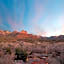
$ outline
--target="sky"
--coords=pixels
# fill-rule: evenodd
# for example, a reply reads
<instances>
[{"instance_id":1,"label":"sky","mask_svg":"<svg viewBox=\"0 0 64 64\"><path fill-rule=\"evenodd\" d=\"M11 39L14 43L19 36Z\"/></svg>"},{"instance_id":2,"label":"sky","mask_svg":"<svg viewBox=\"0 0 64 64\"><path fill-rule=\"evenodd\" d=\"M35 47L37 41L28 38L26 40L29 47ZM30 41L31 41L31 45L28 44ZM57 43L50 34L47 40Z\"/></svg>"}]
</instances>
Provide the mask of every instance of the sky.
<instances>
[{"instance_id":1,"label":"sky","mask_svg":"<svg viewBox=\"0 0 64 64\"><path fill-rule=\"evenodd\" d=\"M16 30L18 31L25 30L29 32L27 33L29 33L45 36L53 36L64 35L64 0L0 0L0 30L7 30L12 31Z\"/></svg>"}]
</instances>

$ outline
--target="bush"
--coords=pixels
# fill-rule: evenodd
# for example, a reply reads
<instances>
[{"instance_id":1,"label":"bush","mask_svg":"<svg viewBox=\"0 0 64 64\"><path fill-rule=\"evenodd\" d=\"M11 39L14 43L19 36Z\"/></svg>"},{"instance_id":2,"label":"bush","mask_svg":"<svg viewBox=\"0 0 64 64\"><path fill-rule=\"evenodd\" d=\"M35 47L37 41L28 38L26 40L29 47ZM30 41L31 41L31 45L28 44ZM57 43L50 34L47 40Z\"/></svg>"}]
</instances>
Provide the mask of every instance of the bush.
<instances>
[{"instance_id":1,"label":"bush","mask_svg":"<svg viewBox=\"0 0 64 64\"><path fill-rule=\"evenodd\" d=\"M6 48L6 53L11 54L11 50L8 46L8 48Z\"/></svg>"},{"instance_id":2,"label":"bush","mask_svg":"<svg viewBox=\"0 0 64 64\"><path fill-rule=\"evenodd\" d=\"M26 51L19 48L16 48L15 51L15 55L18 56L14 59L17 60L24 60L22 61L26 62L27 56L28 55Z\"/></svg>"}]
</instances>

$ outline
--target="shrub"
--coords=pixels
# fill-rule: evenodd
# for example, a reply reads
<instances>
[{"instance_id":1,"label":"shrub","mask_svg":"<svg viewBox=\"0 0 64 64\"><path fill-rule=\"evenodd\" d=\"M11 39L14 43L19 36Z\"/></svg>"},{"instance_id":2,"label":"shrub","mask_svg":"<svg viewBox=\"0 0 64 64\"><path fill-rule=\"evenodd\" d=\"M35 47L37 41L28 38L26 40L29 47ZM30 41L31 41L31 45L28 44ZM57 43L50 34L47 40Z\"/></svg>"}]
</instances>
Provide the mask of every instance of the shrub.
<instances>
[{"instance_id":1,"label":"shrub","mask_svg":"<svg viewBox=\"0 0 64 64\"><path fill-rule=\"evenodd\" d=\"M27 52L26 51L19 48L16 48L15 51L15 55L18 56L14 59L17 60L24 60L22 61L26 62L27 56Z\"/></svg>"},{"instance_id":2,"label":"shrub","mask_svg":"<svg viewBox=\"0 0 64 64\"><path fill-rule=\"evenodd\" d=\"M6 53L11 54L11 50L8 46L8 48L6 48Z\"/></svg>"}]
</instances>

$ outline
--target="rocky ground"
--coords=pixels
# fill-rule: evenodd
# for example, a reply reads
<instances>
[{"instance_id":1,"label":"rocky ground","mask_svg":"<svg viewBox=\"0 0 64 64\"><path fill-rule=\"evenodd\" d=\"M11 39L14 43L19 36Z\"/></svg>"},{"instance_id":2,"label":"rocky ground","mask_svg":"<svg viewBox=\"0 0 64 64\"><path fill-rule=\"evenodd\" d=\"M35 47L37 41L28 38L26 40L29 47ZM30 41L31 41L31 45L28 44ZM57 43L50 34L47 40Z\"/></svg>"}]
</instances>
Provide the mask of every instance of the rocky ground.
<instances>
[{"instance_id":1,"label":"rocky ground","mask_svg":"<svg viewBox=\"0 0 64 64\"><path fill-rule=\"evenodd\" d=\"M51 44L49 42L45 42L41 43L40 42L36 43L32 43L20 41L21 42L14 42L16 43L9 42L11 43L7 42L6 43L2 42L0 44L0 64L5 64L3 63L8 64L64 64L64 42L59 42ZM21 59L22 60L17 59L19 60L15 60L16 55L15 54L15 49L19 47L21 49L25 50L28 55L27 54L26 62L25 62Z\"/></svg>"}]
</instances>

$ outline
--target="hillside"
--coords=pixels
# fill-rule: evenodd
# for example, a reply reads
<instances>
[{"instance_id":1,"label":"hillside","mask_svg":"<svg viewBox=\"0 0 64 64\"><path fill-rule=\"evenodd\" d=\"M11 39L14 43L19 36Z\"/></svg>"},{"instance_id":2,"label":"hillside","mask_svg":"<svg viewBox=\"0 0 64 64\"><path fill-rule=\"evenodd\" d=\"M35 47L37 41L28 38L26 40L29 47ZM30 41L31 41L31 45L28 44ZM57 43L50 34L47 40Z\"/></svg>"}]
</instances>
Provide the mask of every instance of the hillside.
<instances>
[{"instance_id":1,"label":"hillside","mask_svg":"<svg viewBox=\"0 0 64 64\"><path fill-rule=\"evenodd\" d=\"M48 42L64 42L64 35L55 36L47 37L40 36L31 34L30 35L27 31L23 30L20 32L16 31L12 31L14 32L0 30L0 42L5 41L6 42L7 41L11 42L9 41L15 42L16 41L20 41L33 42L38 41L36 42L40 41L38 42L45 42L43 41Z\"/></svg>"},{"instance_id":2,"label":"hillside","mask_svg":"<svg viewBox=\"0 0 64 64\"><path fill-rule=\"evenodd\" d=\"M61 64L61 62L64 63L63 58L64 60L64 55L63 57L64 53L64 35L57 36L45 37L36 35L30 34L26 31L22 30L21 32L15 31L12 32L0 30L0 64L5 64L3 63L8 64L22 64L20 63L25 64L38 64L36 63L43 64L41 63L46 64L50 64L48 63L53 64Z\"/></svg>"}]
</instances>

